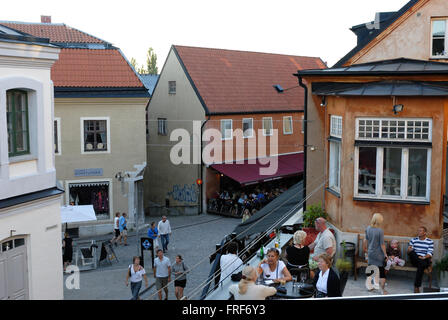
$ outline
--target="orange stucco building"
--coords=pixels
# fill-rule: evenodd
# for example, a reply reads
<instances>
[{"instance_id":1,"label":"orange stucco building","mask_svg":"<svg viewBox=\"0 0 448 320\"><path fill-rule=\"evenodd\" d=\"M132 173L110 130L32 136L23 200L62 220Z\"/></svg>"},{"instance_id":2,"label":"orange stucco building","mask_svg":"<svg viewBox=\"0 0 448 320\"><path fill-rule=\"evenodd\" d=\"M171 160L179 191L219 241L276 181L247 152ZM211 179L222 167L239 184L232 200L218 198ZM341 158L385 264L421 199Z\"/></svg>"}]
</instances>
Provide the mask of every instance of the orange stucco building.
<instances>
[{"instance_id":1,"label":"orange stucco building","mask_svg":"<svg viewBox=\"0 0 448 320\"><path fill-rule=\"evenodd\" d=\"M416 236L418 227L427 226L429 236L435 243L434 258L439 259L443 251L443 229L446 187L446 172L448 105L448 68L446 51L440 51L440 36L446 37L446 27L441 34L441 25L447 27L448 5L445 1L412 0L397 12L378 15L377 28L372 28L373 22L351 28L358 35L358 45L332 68L324 70L311 70L299 71L297 75L302 82L306 82L308 102L305 114L306 121L313 124L307 127L307 143L313 150L307 149L306 164L307 190L322 182L322 187L310 197L306 204L322 203L336 232L338 243L344 240L356 242L356 235L364 232L373 214L379 212L384 216L384 236L405 239Z\"/></svg>"}]
</instances>

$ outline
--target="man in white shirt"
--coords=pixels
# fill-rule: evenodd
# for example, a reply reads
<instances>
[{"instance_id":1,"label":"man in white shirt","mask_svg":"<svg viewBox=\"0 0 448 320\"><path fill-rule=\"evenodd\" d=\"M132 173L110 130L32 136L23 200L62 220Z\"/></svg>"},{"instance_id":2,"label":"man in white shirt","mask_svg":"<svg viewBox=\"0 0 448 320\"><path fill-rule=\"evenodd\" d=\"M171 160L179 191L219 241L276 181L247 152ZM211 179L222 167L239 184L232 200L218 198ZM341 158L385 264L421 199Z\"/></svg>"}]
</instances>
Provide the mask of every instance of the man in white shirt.
<instances>
[{"instance_id":1,"label":"man in white shirt","mask_svg":"<svg viewBox=\"0 0 448 320\"><path fill-rule=\"evenodd\" d=\"M227 254L221 256L220 262L221 272L220 282L224 281L226 278L230 278L230 275L242 271L243 265L242 260L238 257L237 252L237 243L232 242L227 245Z\"/></svg>"},{"instance_id":2,"label":"man in white shirt","mask_svg":"<svg viewBox=\"0 0 448 320\"><path fill-rule=\"evenodd\" d=\"M170 223L166 216L163 216L161 221L158 224L158 229L162 244L163 253L167 252L168 251L169 237L170 233L171 235L171 230Z\"/></svg>"},{"instance_id":3,"label":"man in white shirt","mask_svg":"<svg viewBox=\"0 0 448 320\"><path fill-rule=\"evenodd\" d=\"M314 250L314 254L312 255L312 259L317 262L319 255L323 253L327 253L330 257L334 257L336 250L336 241L334 236L332 232L328 229L326 225L326 220L321 217L316 219L315 223L315 227L319 232L314 242L309 245L310 250Z\"/></svg>"},{"instance_id":4,"label":"man in white shirt","mask_svg":"<svg viewBox=\"0 0 448 320\"><path fill-rule=\"evenodd\" d=\"M158 291L159 300L162 300L162 288L165 292L165 300L168 300L168 283L171 282L171 264L169 258L165 257L162 249L157 249L157 258L154 259L154 267L153 272L156 279L156 287Z\"/></svg>"}]
</instances>

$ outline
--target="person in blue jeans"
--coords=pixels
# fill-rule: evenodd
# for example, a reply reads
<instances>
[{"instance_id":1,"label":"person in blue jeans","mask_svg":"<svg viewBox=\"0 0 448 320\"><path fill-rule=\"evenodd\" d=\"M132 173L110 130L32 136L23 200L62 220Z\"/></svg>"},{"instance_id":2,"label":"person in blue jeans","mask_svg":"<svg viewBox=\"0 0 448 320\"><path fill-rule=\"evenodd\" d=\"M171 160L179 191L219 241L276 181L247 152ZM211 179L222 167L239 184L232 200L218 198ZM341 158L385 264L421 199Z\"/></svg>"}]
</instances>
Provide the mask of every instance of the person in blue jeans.
<instances>
[{"instance_id":1,"label":"person in blue jeans","mask_svg":"<svg viewBox=\"0 0 448 320\"><path fill-rule=\"evenodd\" d=\"M161 221L158 224L158 229L162 244L162 248L164 253L168 251L169 237L170 233L171 235L171 230L170 223L166 216L163 216Z\"/></svg>"},{"instance_id":2,"label":"person in blue jeans","mask_svg":"<svg viewBox=\"0 0 448 320\"><path fill-rule=\"evenodd\" d=\"M155 222L151 222L150 228L148 230L148 234L147 232L148 237L152 239L153 241L154 250L155 250L156 252L159 247L158 236L159 238L159 232L156 226L155 227Z\"/></svg>"},{"instance_id":3,"label":"person in blue jeans","mask_svg":"<svg viewBox=\"0 0 448 320\"><path fill-rule=\"evenodd\" d=\"M134 255L133 260L133 264L129 265L125 283L127 287L129 284L129 278L131 281L131 290L132 296L131 300L140 300L139 295L140 290L142 285L142 279L145 278L145 283L146 289L148 286L148 279L146 275L145 269L140 265L140 257Z\"/></svg>"},{"instance_id":4,"label":"person in blue jeans","mask_svg":"<svg viewBox=\"0 0 448 320\"><path fill-rule=\"evenodd\" d=\"M121 239L125 240L124 241L124 245L127 246L127 226L126 213L123 213L121 217L119 219L120 240L120 245L121 243Z\"/></svg>"}]
</instances>

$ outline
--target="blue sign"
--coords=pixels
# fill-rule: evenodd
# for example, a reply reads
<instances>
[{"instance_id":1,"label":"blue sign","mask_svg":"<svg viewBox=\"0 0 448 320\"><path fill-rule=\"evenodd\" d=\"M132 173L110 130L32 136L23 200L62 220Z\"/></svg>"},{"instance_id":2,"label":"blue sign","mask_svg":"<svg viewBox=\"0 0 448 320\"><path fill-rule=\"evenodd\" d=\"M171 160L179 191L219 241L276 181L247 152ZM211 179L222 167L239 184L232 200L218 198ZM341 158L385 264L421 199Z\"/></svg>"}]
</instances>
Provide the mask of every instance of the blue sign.
<instances>
[{"instance_id":1,"label":"blue sign","mask_svg":"<svg viewBox=\"0 0 448 320\"><path fill-rule=\"evenodd\" d=\"M142 245L147 251L151 246L151 245L149 241L147 240L145 240L142 244Z\"/></svg>"},{"instance_id":2,"label":"blue sign","mask_svg":"<svg viewBox=\"0 0 448 320\"><path fill-rule=\"evenodd\" d=\"M103 169L101 168L87 168L85 169L75 169L74 171L74 175L75 177L94 176L103 176Z\"/></svg>"}]
</instances>

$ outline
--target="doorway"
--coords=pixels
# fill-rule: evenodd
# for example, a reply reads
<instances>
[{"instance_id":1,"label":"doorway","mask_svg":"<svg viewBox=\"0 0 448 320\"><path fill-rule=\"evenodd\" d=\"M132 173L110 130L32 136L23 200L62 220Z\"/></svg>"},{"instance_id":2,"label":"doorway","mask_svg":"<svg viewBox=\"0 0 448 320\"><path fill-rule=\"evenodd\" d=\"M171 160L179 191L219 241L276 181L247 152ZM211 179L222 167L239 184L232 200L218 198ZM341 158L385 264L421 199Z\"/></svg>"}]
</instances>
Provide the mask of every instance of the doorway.
<instances>
[{"instance_id":1,"label":"doorway","mask_svg":"<svg viewBox=\"0 0 448 320\"><path fill-rule=\"evenodd\" d=\"M25 300L29 299L28 280L27 254L26 251L26 239L23 237L18 237L5 240L0 243L0 300Z\"/></svg>"}]
</instances>

